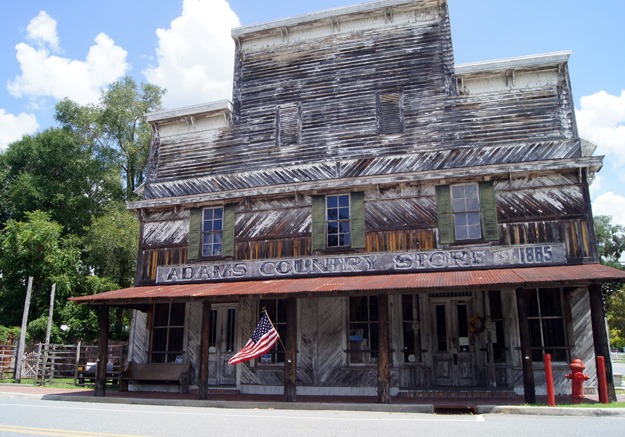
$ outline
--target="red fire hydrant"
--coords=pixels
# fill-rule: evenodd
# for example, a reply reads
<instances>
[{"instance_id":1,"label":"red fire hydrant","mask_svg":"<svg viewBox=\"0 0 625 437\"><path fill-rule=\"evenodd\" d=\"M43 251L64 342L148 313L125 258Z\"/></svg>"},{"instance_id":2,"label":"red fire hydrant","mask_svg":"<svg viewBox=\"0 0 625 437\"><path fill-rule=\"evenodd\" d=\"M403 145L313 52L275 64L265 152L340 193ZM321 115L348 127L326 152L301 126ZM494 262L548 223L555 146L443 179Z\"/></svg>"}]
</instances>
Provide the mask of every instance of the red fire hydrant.
<instances>
[{"instance_id":1,"label":"red fire hydrant","mask_svg":"<svg viewBox=\"0 0 625 437\"><path fill-rule=\"evenodd\" d=\"M583 389L583 382L589 379L589 376L583 373L585 366L583 362L579 359L574 359L570 364L570 366L572 373L566 374L566 378L572 380L572 403L577 404L582 402L584 398Z\"/></svg>"}]
</instances>

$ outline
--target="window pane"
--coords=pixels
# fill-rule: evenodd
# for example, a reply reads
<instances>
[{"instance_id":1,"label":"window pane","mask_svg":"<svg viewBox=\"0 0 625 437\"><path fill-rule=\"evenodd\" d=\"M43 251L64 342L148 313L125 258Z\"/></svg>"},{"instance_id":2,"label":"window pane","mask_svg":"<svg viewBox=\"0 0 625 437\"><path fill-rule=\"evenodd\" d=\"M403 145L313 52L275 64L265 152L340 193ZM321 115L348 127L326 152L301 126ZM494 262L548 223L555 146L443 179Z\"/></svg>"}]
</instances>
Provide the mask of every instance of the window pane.
<instances>
[{"instance_id":1,"label":"window pane","mask_svg":"<svg viewBox=\"0 0 625 437\"><path fill-rule=\"evenodd\" d=\"M217 208L213 210L214 212L214 218L217 219L222 219L223 217L223 208Z\"/></svg>"},{"instance_id":2,"label":"window pane","mask_svg":"<svg viewBox=\"0 0 625 437\"><path fill-rule=\"evenodd\" d=\"M351 244L350 238L350 234L341 234L339 240L339 246L350 246Z\"/></svg>"},{"instance_id":3,"label":"window pane","mask_svg":"<svg viewBox=\"0 0 625 437\"><path fill-rule=\"evenodd\" d=\"M212 231L213 229L213 221L204 221L203 229L205 232Z\"/></svg>"},{"instance_id":4,"label":"window pane","mask_svg":"<svg viewBox=\"0 0 625 437\"><path fill-rule=\"evenodd\" d=\"M526 293L527 309L529 317L539 317L538 298L537 290L527 290Z\"/></svg>"},{"instance_id":5,"label":"window pane","mask_svg":"<svg viewBox=\"0 0 625 437\"><path fill-rule=\"evenodd\" d=\"M540 289L539 292L540 296L541 314L543 317L556 316L562 316L562 306L560 298L560 289Z\"/></svg>"},{"instance_id":6,"label":"window pane","mask_svg":"<svg viewBox=\"0 0 625 437\"><path fill-rule=\"evenodd\" d=\"M168 347L168 351L176 353L181 353L183 346L183 340L184 328L170 328L169 331Z\"/></svg>"},{"instance_id":7,"label":"window pane","mask_svg":"<svg viewBox=\"0 0 625 437\"><path fill-rule=\"evenodd\" d=\"M337 196L327 196L327 209L339 207L338 206L338 201Z\"/></svg>"},{"instance_id":8,"label":"window pane","mask_svg":"<svg viewBox=\"0 0 625 437\"><path fill-rule=\"evenodd\" d=\"M347 207L348 210L349 206L349 195L343 195L339 196L339 206L342 207Z\"/></svg>"},{"instance_id":9,"label":"window pane","mask_svg":"<svg viewBox=\"0 0 625 437\"><path fill-rule=\"evenodd\" d=\"M167 339L167 328L153 328L152 351L166 351Z\"/></svg>"},{"instance_id":10,"label":"window pane","mask_svg":"<svg viewBox=\"0 0 625 437\"><path fill-rule=\"evenodd\" d=\"M446 321L446 312L445 305L436 305L436 316L437 350L440 351L446 351L447 349Z\"/></svg>"},{"instance_id":11,"label":"window pane","mask_svg":"<svg viewBox=\"0 0 625 437\"><path fill-rule=\"evenodd\" d=\"M339 242L338 235L334 234L335 235L328 235L328 238L327 243L328 247L335 247L339 246Z\"/></svg>"},{"instance_id":12,"label":"window pane","mask_svg":"<svg viewBox=\"0 0 625 437\"><path fill-rule=\"evenodd\" d=\"M204 209L204 219L205 221L209 221L213 219L214 209L208 208L206 209Z\"/></svg>"},{"instance_id":13,"label":"window pane","mask_svg":"<svg viewBox=\"0 0 625 437\"><path fill-rule=\"evenodd\" d=\"M171 305L170 326L184 326L185 314L185 303L172 303Z\"/></svg>"},{"instance_id":14,"label":"window pane","mask_svg":"<svg viewBox=\"0 0 625 437\"><path fill-rule=\"evenodd\" d=\"M158 327L167 326L168 322L169 314L169 304L155 304L154 307L154 313L153 326Z\"/></svg>"},{"instance_id":15,"label":"window pane","mask_svg":"<svg viewBox=\"0 0 625 437\"><path fill-rule=\"evenodd\" d=\"M338 220L338 210L335 208L331 208L333 209L328 209L327 214L327 219L330 220L334 220L332 221Z\"/></svg>"},{"instance_id":16,"label":"window pane","mask_svg":"<svg viewBox=\"0 0 625 437\"><path fill-rule=\"evenodd\" d=\"M216 231L221 231L223 228L223 223L221 219L217 220L215 220L213 225L213 229Z\"/></svg>"},{"instance_id":17,"label":"window pane","mask_svg":"<svg viewBox=\"0 0 625 437\"><path fill-rule=\"evenodd\" d=\"M339 219L342 220L349 220L350 218L349 208L347 207L343 207L339 208Z\"/></svg>"},{"instance_id":18,"label":"window pane","mask_svg":"<svg viewBox=\"0 0 625 437\"><path fill-rule=\"evenodd\" d=\"M562 319L557 318L555 319L543 319L543 333L544 343L545 347L554 346L565 346L565 339L564 328Z\"/></svg>"}]
</instances>

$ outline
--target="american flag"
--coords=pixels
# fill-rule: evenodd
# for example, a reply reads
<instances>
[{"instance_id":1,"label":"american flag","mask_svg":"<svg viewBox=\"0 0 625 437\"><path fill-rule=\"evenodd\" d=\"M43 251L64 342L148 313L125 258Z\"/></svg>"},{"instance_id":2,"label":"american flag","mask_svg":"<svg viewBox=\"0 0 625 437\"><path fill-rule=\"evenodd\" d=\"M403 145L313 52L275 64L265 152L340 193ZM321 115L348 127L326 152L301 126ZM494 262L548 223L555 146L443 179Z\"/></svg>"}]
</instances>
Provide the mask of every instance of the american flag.
<instances>
[{"instance_id":1,"label":"american flag","mask_svg":"<svg viewBox=\"0 0 625 437\"><path fill-rule=\"evenodd\" d=\"M236 364L252 360L268 352L273 346L279 338L279 335L271 322L266 312L264 312L260 320L251 337L243 348L228 361L229 364Z\"/></svg>"}]
</instances>

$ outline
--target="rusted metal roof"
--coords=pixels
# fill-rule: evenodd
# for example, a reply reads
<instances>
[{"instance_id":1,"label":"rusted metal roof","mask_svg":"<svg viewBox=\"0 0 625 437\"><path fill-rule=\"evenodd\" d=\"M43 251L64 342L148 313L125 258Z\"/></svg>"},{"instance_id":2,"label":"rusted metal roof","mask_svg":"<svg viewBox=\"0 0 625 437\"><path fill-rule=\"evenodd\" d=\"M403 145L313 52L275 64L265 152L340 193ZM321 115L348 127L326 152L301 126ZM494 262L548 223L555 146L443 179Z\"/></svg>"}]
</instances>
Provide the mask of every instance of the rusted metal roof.
<instances>
[{"instance_id":1,"label":"rusted metal roof","mask_svg":"<svg viewBox=\"0 0 625 437\"><path fill-rule=\"evenodd\" d=\"M158 285L126 288L93 295L70 298L73 302L91 304L131 305L163 301L176 301L205 300L229 298L233 300L248 296L297 295L320 296L330 293L378 292L382 291L399 292L436 291L462 289L481 289L511 287L534 287L586 285L614 281L625 281L625 272L599 264L577 265L461 271L456 271L379 275L324 277L190 284Z\"/></svg>"}]
</instances>

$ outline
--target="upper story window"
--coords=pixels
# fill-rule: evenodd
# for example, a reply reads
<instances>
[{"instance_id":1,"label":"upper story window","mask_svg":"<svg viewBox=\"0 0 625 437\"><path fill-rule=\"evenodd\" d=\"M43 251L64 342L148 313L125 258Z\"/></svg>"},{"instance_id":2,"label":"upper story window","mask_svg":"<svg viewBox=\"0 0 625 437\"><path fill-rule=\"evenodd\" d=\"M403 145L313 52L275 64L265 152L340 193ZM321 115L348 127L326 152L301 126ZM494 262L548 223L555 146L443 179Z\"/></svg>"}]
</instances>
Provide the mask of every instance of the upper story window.
<instances>
[{"instance_id":1,"label":"upper story window","mask_svg":"<svg viewBox=\"0 0 625 437\"><path fill-rule=\"evenodd\" d=\"M351 246L351 230L350 197L348 194L342 195L332 195L326 196L326 217L327 229L326 234L327 238L326 247L336 247Z\"/></svg>"},{"instance_id":2,"label":"upper story window","mask_svg":"<svg viewBox=\"0 0 625 437\"><path fill-rule=\"evenodd\" d=\"M344 248L360 249L365 247L364 208L364 193L358 192L348 194L342 194L322 196L312 196L312 224L313 250L318 250Z\"/></svg>"},{"instance_id":3,"label":"upper story window","mask_svg":"<svg viewBox=\"0 0 625 437\"><path fill-rule=\"evenodd\" d=\"M279 106L276 111L276 146L288 146L300 143L301 137L301 110L299 105L295 104Z\"/></svg>"},{"instance_id":4,"label":"upper story window","mask_svg":"<svg viewBox=\"0 0 625 437\"><path fill-rule=\"evenodd\" d=\"M378 93L377 98L378 130L378 134L398 134L404 131L402 96L402 92L397 91L393 92Z\"/></svg>"},{"instance_id":5,"label":"upper story window","mask_svg":"<svg viewBox=\"0 0 625 437\"><path fill-rule=\"evenodd\" d=\"M222 252L223 230L223 207L217 208L205 208L203 211L202 238L202 257L221 256Z\"/></svg>"},{"instance_id":6,"label":"upper story window","mask_svg":"<svg viewBox=\"0 0 625 437\"><path fill-rule=\"evenodd\" d=\"M492 181L476 183L436 186L439 240L441 244L458 243L472 241L499 241L499 236L495 193Z\"/></svg>"},{"instance_id":7,"label":"upper story window","mask_svg":"<svg viewBox=\"0 0 625 437\"><path fill-rule=\"evenodd\" d=\"M235 205L231 204L222 206L191 209L189 213L189 228L187 260L195 260L199 258L218 257L234 257L235 225Z\"/></svg>"},{"instance_id":8,"label":"upper story window","mask_svg":"<svg viewBox=\"0 0 625 437\"><path fill-rule=\"evenodd\" d=\"M481 212L478 185L474 183L470 184L455 185L451 186L451 197L455 236L456 240L476 240L482 238L481 223Z\"/></svg>"}]
</instances>

